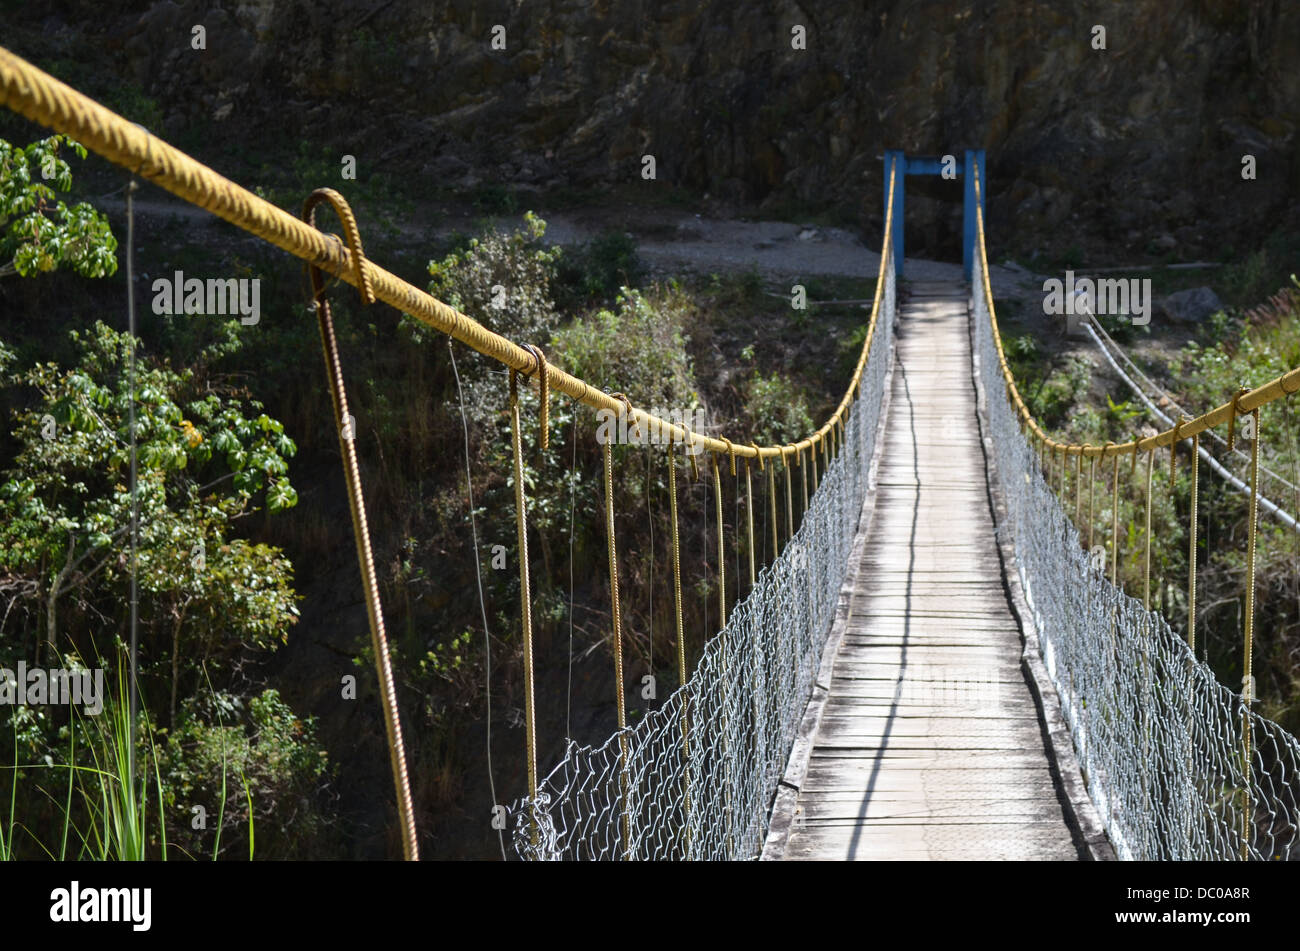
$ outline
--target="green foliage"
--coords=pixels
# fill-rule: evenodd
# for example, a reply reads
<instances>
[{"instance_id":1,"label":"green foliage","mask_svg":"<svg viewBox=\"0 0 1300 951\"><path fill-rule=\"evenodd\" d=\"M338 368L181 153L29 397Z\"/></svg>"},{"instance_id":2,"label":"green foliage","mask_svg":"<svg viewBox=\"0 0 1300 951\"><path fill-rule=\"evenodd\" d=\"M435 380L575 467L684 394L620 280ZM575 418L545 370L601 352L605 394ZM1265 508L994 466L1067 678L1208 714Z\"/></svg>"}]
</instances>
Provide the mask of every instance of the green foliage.
<instances>
[{"instance_id":1,"label":"green foliage","mask_svg":"<svg viewBox=\"0 0 1300 951\"><path fill-rule=\"evenodd\" d=\"M551 295L551 285L560 251L542 246L546 223L531 212L524 214L525 227L509 233L493 230L469 241L467 248L428 263L430 293L487 327L517 343L530 343L546 348L559 319ZM465 405L471 420L481 427L491 427L506 403L507 377L481 359L462 360L461 373L465 387ZM442 343L443 337L407 315L403 317L402 328L416 344Z\"/></svg>"},{"instance_id":2,"label":"green foliage","mask_svg":"<svg viewBox=\"0 0 1300 951\"><path fill-rule=\"evenodd\" d=\"M429 261L430 293L491 329L518 342L545 341L558 321L550 295L550 287L559 251L541 246L547 223L530 212L526 212L524 228L508 233L494 230L472 240L464 251L453 252L440 261Z\"/></svg>"},{"instance_id":3,"label":"green foliage","mask_svg":"<svg viewBox=\"0 0 1300 951\"><path fill-rule=\"evenodd\" d=\"M119 663L116 694L106 698L104 708L99 716L74 722L67 730L74 754L69 761L69 768L76 772L79 781L77 785L85 801L90 819L88 829L77 830L79 837L91 856L101 860L142 861L150 857L149 782L132 776L141 750L132 750L132 730L126 673ZM157 772L156 751L149 737L147 715L143 715L145 745L150 756L145 763L153 768L157 815L162 815L162 791ZM89 767L77 763L75 757L75 734L79 728L87 736L91 762ZM166 823L155 817L158 826L157 846L163 859L167 857ZM70 809L65 815L65 823L71 823Z\"/></svg>"},{"instance_id":4,"label":"green foliage","mask_svg":"<svg viewBox=\"0 0 1300 951\"><path fill-rule=\"evenodd\" d=\"M1053 371L1036 386L1029 388L1025 398L1032 413L1049 425L1057 425L1077 399L1088 392L1091 366L1084 358L1072 357L1067 358L1065 367Z\"/></svg>"},{"instance_id":5,"label":"green foliage","mask_svg":"<svg viewBox=\"0 0 1300 951\"><path fill-rule=\"evenodd\" d=\"M1111 423L1121 427L1129 423L1134 419L1143 416L1145 410L1139 405L1135 406L1131 400L1123 400L1116 403L1108 393L1106 397L1108 414L1107 418Z\"/></svg>"},{"instance_id":6,"label":"green foliage","mask_svg":"<svg viewBox=\"0 0 1300 951\"><path fill-rule=\"evenodd\" d=\"M480 215L491 216L501 216L512 215L517 211L519 199L516 190L500 184L485 184L477 187L473 193L472 199L474 207Z\"/></svg>"},{"instance_id":7,"label":"green foliage","mask_svg":"<svg viewBox=\"0 0 1300 951\"><path fill-rule=\"evenodd\" d=\"M754 439L762 445L785 444L799 440L810 434L815 429L805 393L788 378L774 372L769 377L757 372L746 386L744 410L748 431L754 434Z\"/></svg>"},{"instance_id":8,"label":"green foliage","mask_svg":"<svg viewBox=\"0 0 1300 951\"><path fill-rule=\"evenodd\" d=\"M719 305L730 307L742 305L752 306L760 302L763 294L763 279L756 267L752 266L744 271L729 272L725 275L709 274L708 292L715 296Z\"/></svg>"},{"instance_id":9,"label":"green foliage","mask_svg":"<svg viewBox=\"0 0 1300 951\"><path fill-rule=\"evenodd\" d=\"M176 820L170 831L171 840L191 854L221 854L223 840L227 849L240 842L239 833L260 828L263 857L285 857L319 830L311 801L329 763L316 737L316 718L299 718L274 689L266 689L249 700L225 691L188 698L175 727L161 733L159 760L167 814ZM192 806L201 804L208 810L208 828L195 830L190 821ZM227 777L239 777L242 795L229 795Z\"/></svg>"},{"instance_id":10,"label":"green foliage","mask_svg":"<svg viewBox=\"0 0 1300 951\"><path fill-rule=\"evenodd\" d=\"M139 546L136 574L146 609L141 618L146 630L165 643L157 652L165 656L179 649L188 658L231 651L241 642L264 649L282 643L297 616L290 564L277 549L230 536L237 520L256 510L260 496L272 511L293 506L297 496L287 477L287 461L297 449L280 425L251 400L245 408L212 392L194 393L190 371L180 374L138 357L135 400L138 477ZM71 370L47 362L5 378L6 386L35 390L35 402L15 412L17 453L0 475L0 570L30 580L45 609L49 643L59 634L55 612L60 599L70 594L110 615L123 606L131 567L121 556L131 519L128 416L132 402L126 368L133 341L98 322L89 332L70 334L82 355ZM83 653L94 658L94 645L86 643Z\"/></svg>"},{"instance_id":11,"label":"green foliage","mask_svg":"<svg viewBox=\"0 0 1300 951\"><path fill-rule=\"evenodd\" d=\"M64 144L84 160L87 153L83 146L64 135L54 135L19 149L0 138L0 277L17 274L25 277L66 267L85 277L104 277L115 273L117 244L106 217L86 202L70 206L56 195L55 188L67 192L72 186L71 168L58 152Z\"/></svg>"},{"instance_id":12,"label":"green foliage","mask_svg":"<svg viewBox=\"0 0 1300 951\"><path fill-rule=\"evenodd\" d=\"M644 270L637 253L636 241L631 234L618 230L607 230L590 241L567 250L559 262L557 275L558 281L559 302L563 310L573 310L592 302L607 302L616 297L622 287L635 287L643 280Z\"/></svg>"},{"instance_id":13,"label":"green foliage","mask_svg":"<svg viewBox=\"0 0 1300 951\"><path fill-rule=\"evenodd\" d=\"M555 335L555 359L562 362L568 371L605 390L625 392L634 404L647 408L659 406L688 410L700 404L685 330L694 312L694 302L679 288L668 287L655 290L651 298L636 290L624 288L613 310L602 310L574 321Z\"/></svg>"}]
</instances>

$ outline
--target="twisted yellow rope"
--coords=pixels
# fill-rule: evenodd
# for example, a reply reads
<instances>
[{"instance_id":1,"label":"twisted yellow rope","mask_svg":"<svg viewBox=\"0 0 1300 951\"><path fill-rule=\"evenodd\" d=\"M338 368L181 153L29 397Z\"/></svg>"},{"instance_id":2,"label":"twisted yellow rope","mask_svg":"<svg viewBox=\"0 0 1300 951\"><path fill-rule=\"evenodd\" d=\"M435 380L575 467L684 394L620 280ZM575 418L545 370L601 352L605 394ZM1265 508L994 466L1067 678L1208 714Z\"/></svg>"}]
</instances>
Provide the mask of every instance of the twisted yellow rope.
<instances>
[{"instance_id":1,"label":"twisted yellow rope","mask_svg":"<svg viewBox=\"0 0 1300 951\"><path fill-rule=\"evenodd\" d=\"M416 862L419 856L418 841L398 705L376 574L355 444L355 432L349 432L350 417L338 346L323 277L319 269L311 265L309 272L335 417L356 547L379 686L405 859ZM308 227L314 227L315 207L323 202L329 203L342 223L352 252L357 284L366 302L373 300L364 257L354 217L342 196L330 189L317 189L304 202L303 217Z\"/></svg>"},{"instance_id":2,"label":"twisted yellow rope","mask_svg":"<svg viewBox=\"0 0 1300 951\"><path fill-rule=\"evenodd\" d=\"M533 817L530 823L530 836L532 843L536 846L538 833L535 817L537 782L535 719L534 663L531 610L530 575L527 539L527 520L520 427L520 414L518 394L517 371L511 369L509 379L509 402L510 408L519 569L522 630L524 657L525 703L525 746L529 795Z\"/></svg>"},{"instance_id":3,"label":"twisted yellow rope","mask_svg":"<svg viewBox=\"0 0 1300 951\"><path fill-rule=\"evenodd\" d=\"M610 441L605 441L602 446L603 453L605 509L610 585L615 689L620 756L619 762L622 799L625 857L631 858L630 808L627 769L626 711L625 706L621 622L613 500L612 450Z\"/></svg>"},{"instance_id":4,"label":"twisted yellow rope","mask_svg":"<svg viewBox=\"0 0 1300 951\"><path fill-rule=\"evenodd\" d=\"M71 136L102 157L347 282L499 362L520 372L545 378L550 387L596 409L618 411L618 404L600 389L549 364L543 368L535 355L370 261L361 266L346 247L243 188L155 136L61 82L6 49L0 47L0 104L38 123ZM810 449L831 427L845 419L867 361L886 281L878 279L868 331L850 382L832 416L815 432L786 448ZM649 430L669 432L674 438L714 453L728 450L725 441L705 436L637 409L634 416L647 422ZM738 447L735 452L746 457L779 455L781 447ZM895 171L890 169L890 189L884 239L887 245L891 231ZM882 276L886 256L882 251Z\"/></svg>"},{"instance_id":5,"label":"twisted yellow rope","mask_svg":"<svg viewBox=\"0 0 1300 951\"><path fill-rule=\"evenodd\" d=\"M1254 630L1256 545L1258 514L1258 488L1259 448L1261 437L1259 408L1251 411L1255 426L1251 441L1250 494L1247 552L1247 563L1245 625L1243 655L1243 698L1242 721L1243 763L1243 803L1241 856L1243 860L1249 857L1250 827L1253 823L1251 796L1252 768L1252 726L1250 718L1250 705L1256 697L1253 676L1253 634Z\"/></svg>"}]
</instances>

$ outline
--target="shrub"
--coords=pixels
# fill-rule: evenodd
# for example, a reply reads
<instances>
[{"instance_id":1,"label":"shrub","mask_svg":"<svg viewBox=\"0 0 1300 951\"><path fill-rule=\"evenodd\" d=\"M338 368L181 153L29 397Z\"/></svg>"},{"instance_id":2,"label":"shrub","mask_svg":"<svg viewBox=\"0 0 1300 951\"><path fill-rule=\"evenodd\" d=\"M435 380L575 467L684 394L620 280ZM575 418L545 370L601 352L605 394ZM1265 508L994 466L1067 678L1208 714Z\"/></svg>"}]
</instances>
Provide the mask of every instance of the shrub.
<instances>
[{"instance_id":1,"label":"shrub","mask_svg":"<svg viewBox=\"0 0 1300 951\"><path fill-rule=\"evenodd\" d=\"M810 434L815 428L804 392L794 382L775 372L768 377L758 373L746 385L744 411L748 430L761 445L784 444L796 441Z\"/></svg>"},{"instance_id":2,"label":"shrub","mask_svg":"<svg viewBox=\"0 0 1300 951\"><path fill-rule=\"evenodd\" d=\"M556 360L562 360L567 370L595 386L626 393L635 405L648 409L655 406L691 409L700 403L692 363L686 348L685 326L692 316L694 305L683 291L677 288L657 289L651 297L624 287L613 310L602 310L573 322L555 335Z\"/></svg>"},{"instance_id":3,"label":"shrub","mask_svg":"<svg viewBox=\"0 0 1300 951\"><path fill-rule=\"evenodd\" d=\"M195 857L229 851L246 852L251 808L253 833L259 857L292 857L301 845L308 845L320 822L314 798L327 765L326 754L317 741L315 718L299 718L273 688L247 700L224 691L188 698L178 724L166 735L159 757L168 816L178 817L167 838ZM202 806L206 815L205 828L193 829L193 806Z\"/></svg>"},{"instance_id":4,"label":"shrub","mask_svg":"<svg viewBox=\"0 0 1300 951\"><path fill-rule=\"evenodd\" d=\"M637 285L643 278L644 270L636 251L636 243L632 236L622 231L608 230L590 241L567 251L559 264L558 275L560 287L558 293L562 309L574 310L593 302L605 303L614 300L622 287Z\"/></svg>"}]
</instances>

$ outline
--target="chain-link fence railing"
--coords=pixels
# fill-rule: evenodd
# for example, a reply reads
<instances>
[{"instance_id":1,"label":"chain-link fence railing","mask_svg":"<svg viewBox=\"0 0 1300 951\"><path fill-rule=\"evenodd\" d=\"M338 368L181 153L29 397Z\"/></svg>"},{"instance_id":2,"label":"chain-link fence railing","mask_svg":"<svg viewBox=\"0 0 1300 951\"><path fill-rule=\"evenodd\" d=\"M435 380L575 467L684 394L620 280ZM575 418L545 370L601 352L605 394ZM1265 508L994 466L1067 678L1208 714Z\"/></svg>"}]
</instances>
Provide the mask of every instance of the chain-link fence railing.
<instances>
[{"instance_id":1,"label":"chain-link fence railing","mask_svg":"<svg viewBox=\"0 0 1300 951\"><path fill-rule=\"evenodd\" d=\"M1088 789L1119 857L1127 859L1300 859L1300 743L1278 725L1249 710L1242 697L1223 686L1160 615L1113 585L1082 544L1079 534L1044 477L1007 397L984 292L982 255L976 254L972 301L978 372L1020 576L1039 631L1044 663L1057 688Z\"/></svg>"}]
</instances>

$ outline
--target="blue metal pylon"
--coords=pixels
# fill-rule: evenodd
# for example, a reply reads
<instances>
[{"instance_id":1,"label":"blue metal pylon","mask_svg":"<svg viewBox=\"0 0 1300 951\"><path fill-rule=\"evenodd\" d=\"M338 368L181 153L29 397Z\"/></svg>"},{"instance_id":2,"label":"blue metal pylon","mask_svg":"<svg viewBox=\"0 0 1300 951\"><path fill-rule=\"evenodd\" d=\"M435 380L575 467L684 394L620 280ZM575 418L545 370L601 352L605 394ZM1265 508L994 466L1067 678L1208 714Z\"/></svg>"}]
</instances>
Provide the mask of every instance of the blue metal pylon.
<instances>
[{"instance_id":1,"label":"blue metal pylon","mask_svg":"<svg viewBox=\"0 0 1300 951\"><path fill-rule=\"evenodd\" d=\"M965 279L969 281L972 277L975 250L976 226L975 193L973 171L978 167L980 178L980 210L983 214L988 187L984 149L965 150L960 162L951 154L952 163L945 161L948 156L908 156L901 150L884 150L884 194L887 212L891 163L895 169L894 214L892 228L892 240L896 277L902 279L904 270L904 237L905 179L908 174L943 174L947 167L964 178L963 250L963 267Z\"/></svg>"}]
</instances>

